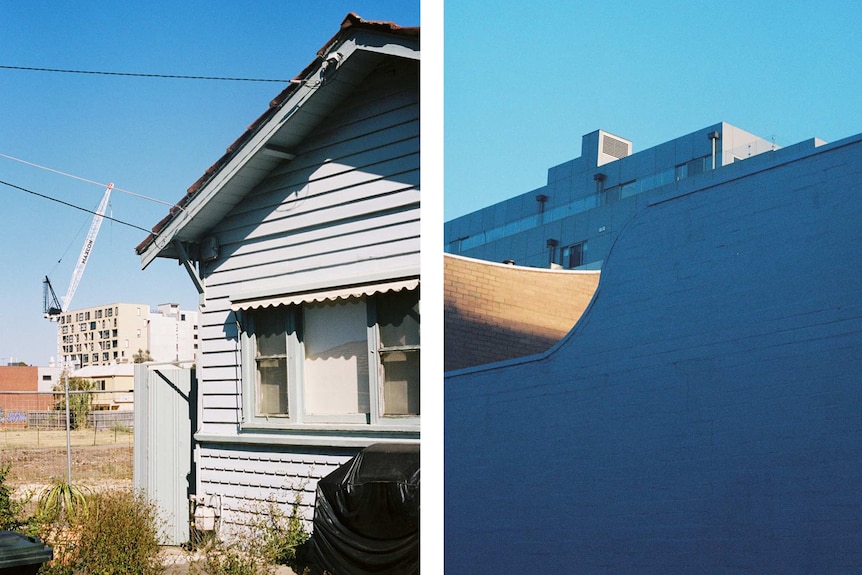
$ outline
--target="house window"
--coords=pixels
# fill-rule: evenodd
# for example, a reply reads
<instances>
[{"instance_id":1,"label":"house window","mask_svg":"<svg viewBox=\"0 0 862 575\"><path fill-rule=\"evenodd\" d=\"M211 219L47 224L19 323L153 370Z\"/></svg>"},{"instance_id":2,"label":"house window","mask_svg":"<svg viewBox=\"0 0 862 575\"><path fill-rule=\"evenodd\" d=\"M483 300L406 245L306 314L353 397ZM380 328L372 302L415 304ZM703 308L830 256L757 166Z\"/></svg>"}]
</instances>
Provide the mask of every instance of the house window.
<instances>
[{"instance_id":1,"label":"house window","mask_svg":"<svg viewBox=\"0 0 862 575\"><path fill-rule=\"evenodd\" d=\"M287 309L279 308L269 313L258 313L254 315L255 343L255 369L256 375L255 388L256 406L255 413L262 416L288 414L287 361Z\"/></svg>"},{"instance_id":2,"label":"house window","mask_svg":"<svg viewBox=\"0 0 862 575\"><path fill-rule=\"evenodd\" d=\"M419 367L420 355L419 326L419 291L386 292L364 297L251 310L243 312L244 334L245 396L244 405L248 422L266 425L314 423L371 424L390 424L419 416Z\"/></svg>"},{"instance_id":3,"label":"house window","mask_svg":"<svg viewBox=\"0 0 862 575\"><path fill-rule=\"evenodd\" d=\"M383 373L383 415L402 415L419 414L419 371L420 347L419 300L408 292L399 292L391 295L385 305L378 307L377 313L380 338L379 345L380 360Z\"/></svg>"},{"instance_id":4,"label":"house window","mask_svg":"<svg viewBox=\"0 0 862 575\"><path fill-rule=\"evenodd\" d=\"M583 265L584 242L580 242L563 248L562 253L562 265L566 268L571 269Z\"/></svg>"},{"instance_id":5,"label":"house window","mask_svg":"<svg viewBox=\"0 0 862 575\"><path fill-rule=\"evenodd\" d=\"M304 330L303 337L304 363L305 413L311 415L349 415L370 413L368 338L366 322L367 313L365 300L360 299L308 305L303 308Z\"/></svg>"}]
</instances>

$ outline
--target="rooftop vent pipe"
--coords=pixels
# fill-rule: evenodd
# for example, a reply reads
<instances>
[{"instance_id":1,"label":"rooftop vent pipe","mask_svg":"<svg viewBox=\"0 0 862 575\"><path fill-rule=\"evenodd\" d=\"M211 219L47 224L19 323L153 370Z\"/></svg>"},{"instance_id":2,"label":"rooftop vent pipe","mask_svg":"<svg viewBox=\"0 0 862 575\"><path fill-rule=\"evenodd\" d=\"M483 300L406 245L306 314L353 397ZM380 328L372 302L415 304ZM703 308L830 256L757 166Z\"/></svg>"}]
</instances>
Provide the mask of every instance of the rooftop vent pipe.
<instances>
[{"instance_id":1,"label":"rooftop vent pipe","mask_svg":"<svg viewBox=\"0 0 862 575\"><path fill-rule=\"evenodd\" d=\"M713 131L708 134L708 138L712 141L712 170L715 170L716 166L716 154L717 142L721 137L719 131Z\"/></svg>"}]
</instances>

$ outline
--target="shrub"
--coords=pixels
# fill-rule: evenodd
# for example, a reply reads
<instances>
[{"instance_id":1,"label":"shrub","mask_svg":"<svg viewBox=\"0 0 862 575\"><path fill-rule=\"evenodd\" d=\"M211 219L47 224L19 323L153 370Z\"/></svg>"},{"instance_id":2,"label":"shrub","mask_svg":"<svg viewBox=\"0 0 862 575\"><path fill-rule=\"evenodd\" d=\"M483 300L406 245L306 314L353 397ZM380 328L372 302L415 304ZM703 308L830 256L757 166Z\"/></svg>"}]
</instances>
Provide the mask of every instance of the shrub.
<instances>
[{"instance_id":1,"label":"shrub","mask_svg":"<svg viewBox=\"0 0 862 575\"><path fill-rule=\"evenodd\" d=\"M158 518L155 506L141 494L120 490L93 495L87 511L78 524L80 530L77 542L71 552L70 564L77 570L87 573L103 575L154 575L162 572L164 568L159 552Z\"/></svg>"},{"instance_id":2,"label":"shrub","mask_svg":"<svg viewBox=\"0 0 862 575\"><path fill-rule=\"evenodd\" d=\"M11 490L6 483L6 479L11 469L11 464L0 465L0 530L17 530L25 523L20 516L21 512L27 501L19 501L14 498Z\"/></svg>"}]
</instances>

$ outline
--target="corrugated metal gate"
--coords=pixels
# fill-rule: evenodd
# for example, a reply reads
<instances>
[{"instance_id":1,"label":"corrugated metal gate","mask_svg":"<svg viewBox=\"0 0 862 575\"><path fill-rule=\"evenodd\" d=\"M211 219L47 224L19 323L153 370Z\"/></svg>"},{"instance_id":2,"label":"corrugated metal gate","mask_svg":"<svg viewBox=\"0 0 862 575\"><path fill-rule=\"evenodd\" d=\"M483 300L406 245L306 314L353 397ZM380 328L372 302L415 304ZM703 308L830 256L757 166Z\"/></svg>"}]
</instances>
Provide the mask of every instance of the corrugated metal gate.
<instances>
[{"instance_id":1,"label":"corrugated metal gate","mask_svg":"<svg viewBox=\"0 0 862 575\"><path fill-rule=\"evenodd\" d=\"M189 497L195 486L192 458L192 435L196 426L195 371L170 365L140 364L135 367L135 397L134 486L156 504L163 527L162 545L179 545L189 541Z\"/></svg>"}]
</instances>

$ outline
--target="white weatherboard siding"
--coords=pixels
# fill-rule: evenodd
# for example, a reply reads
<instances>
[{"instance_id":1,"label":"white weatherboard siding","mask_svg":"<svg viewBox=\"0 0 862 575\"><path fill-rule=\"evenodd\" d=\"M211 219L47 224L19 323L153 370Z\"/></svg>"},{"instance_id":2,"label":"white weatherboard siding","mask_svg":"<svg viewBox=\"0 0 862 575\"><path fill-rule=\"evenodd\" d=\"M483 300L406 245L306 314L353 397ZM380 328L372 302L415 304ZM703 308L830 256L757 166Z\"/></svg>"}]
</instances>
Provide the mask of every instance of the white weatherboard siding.
<instances>
[{"instance_id":1,"label":"white weatherboard siding","mask_svg":"<svg viewBox=\"0 0 862 575\"><path fill-rule=\"evenodd\" d=\"M303 518L310 522L313 517L313 507L317 479L328 474L349 458L353 453L299 450L275 452L264 450L251 450L246 446L208 446L200 450L199 481L208 488L208 493L217 494L222 514L227 519L225 529L230 530L231 526L244 520L244 515L272 502L288 508L298 500Z\"/></svg>"},{"instance_id":2,"label":"white weatherboard siding","mask_svg":"<svg viewBox=\"0 0 862 575\"><path fill-rule=\"evenodd\" d=\"M302 487L305 518L311 518L316 482L354 454L362 443L373 443L372 439L339 441L311 434L300 440L285 440L284 434L242 431L241 357L236 320L229 306L238 299L279 295L315 286L345 285L371 278L381 280L419 274L419 138L418 63L406 61L372 72L336 112L326 117L294 151L296 157L277 166L214 229L219 247L219 258L201 265L201 274L206 290L206 302L201 311L200 414L198 461L198 494L220 495L225 529L241 518L237 514L271 498L290 505L291 489Z\"/></svg>"}]
</instances>

